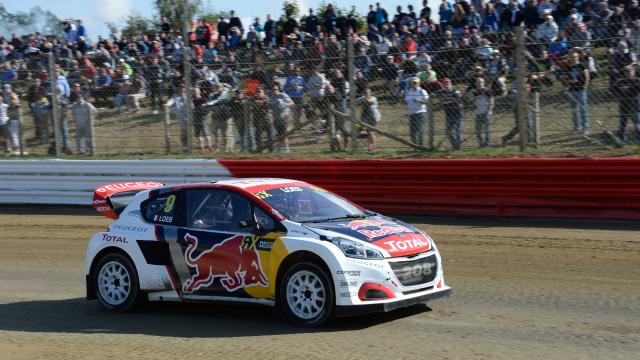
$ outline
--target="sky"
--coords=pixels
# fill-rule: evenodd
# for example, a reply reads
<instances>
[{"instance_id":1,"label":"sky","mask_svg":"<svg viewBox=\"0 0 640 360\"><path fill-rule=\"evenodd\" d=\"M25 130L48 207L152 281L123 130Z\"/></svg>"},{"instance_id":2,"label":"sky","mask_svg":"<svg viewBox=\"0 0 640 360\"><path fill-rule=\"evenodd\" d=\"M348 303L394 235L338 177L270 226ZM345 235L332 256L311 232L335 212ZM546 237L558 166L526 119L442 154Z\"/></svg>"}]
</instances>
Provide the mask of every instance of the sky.
<instances>
[{"instance_id":1,"label":"sky","mask_svg":"<svg viewBox=\"0 0 640 360\"><path fill-rule=\"evenodd\" d=\"M98 35L108 36L108 31L105 22L114 22L120 26L125 16L133 12L143 15L150 18L154 15L155 11L153 0L29 0L10 0L2 2L9 12L22 11L27 11L33 7L38 6L46 10L50 10L60 18L82 19L88 32L90 38L95 40ZM202 0L206 7L221 11L235 10L237 15L242 18L253 18L258 16L263 20L266 14L271 14L276 18L282 11L282 0L244 0L236 1ZM353 5L361 15L366 15L369 4L373 4L377 0L351 0L331 1L326 1L347 9ZM389 1L380 1L387 10L391 17L397 4L405 7L409 3L413 5L417 13L421 7L421 0L393 0ZM302 13L307 13L309 6L315 9L323 0L297 0ZM440 1L436 0L429 0L433 12Z\"/></svg>"}]
</instances>

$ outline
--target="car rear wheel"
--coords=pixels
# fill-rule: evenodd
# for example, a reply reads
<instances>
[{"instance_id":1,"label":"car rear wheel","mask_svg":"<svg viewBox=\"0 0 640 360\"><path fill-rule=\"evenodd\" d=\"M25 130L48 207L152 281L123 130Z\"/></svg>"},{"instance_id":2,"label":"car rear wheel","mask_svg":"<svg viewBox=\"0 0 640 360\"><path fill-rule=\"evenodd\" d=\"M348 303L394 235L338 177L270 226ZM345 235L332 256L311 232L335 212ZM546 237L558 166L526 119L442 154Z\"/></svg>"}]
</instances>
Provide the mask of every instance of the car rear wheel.
<instances>
[{"instance_id":1,"label":"car rear wheel","mask_svg":"<svg viewBox=\"0 0 640 360\"><path fill-rule=\"evenodd\" d=\"M325 322L333 312L335 300L333 288L325 271L319 266L313 263L307 262L302 262L291 267L285 272L279 293L281 297L280 302L283 311L289 320L294 324L307 327L314 327L319 326Z\"/></svg>"},{"instance_id":2,"label":"car rear wheel","mask_svg":"<svg viewBox=\"0 0 640 360\"><path fill-rule=\"evenodd\" d=\"M141 302L142 297L142 293L139 289L138 277L135 268L130 259L123 255L118 253L113 253L105 256L99 261L95 269L93 278L95 294L103 306L111 311L118 312L125 312L131 309L136 305Z\"/></svg>"}]
</instances>

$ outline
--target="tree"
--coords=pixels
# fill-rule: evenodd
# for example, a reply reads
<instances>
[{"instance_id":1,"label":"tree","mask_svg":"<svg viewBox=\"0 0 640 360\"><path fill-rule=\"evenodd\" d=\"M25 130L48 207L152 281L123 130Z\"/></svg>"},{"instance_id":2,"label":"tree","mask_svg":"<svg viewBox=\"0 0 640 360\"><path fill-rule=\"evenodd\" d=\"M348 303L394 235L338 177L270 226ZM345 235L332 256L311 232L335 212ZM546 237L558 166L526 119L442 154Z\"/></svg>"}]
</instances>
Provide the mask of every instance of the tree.
<instances>
[{"instance_id":1,"label":"tree","mask_svg":"<svg viewBox=\"0 0 640 360\"><path fill-rule=\"evenodd\" d=\"M352 6L350 10L346 10L346 8L340 7L333 3L333 7L336 14L341 11L345 14L352 14L356 21L358 27L358 31L366 30L367 26L366 19L361 15L357 12L355 6ZM325 13L328 5L324 0L319 4L315 13L322 23L324 18ZM302 21L306 20L303 17Z\"/></svg>"},{"instance_id":2,"label":"tree","mask_svg":"<svg viewBox=\"0 0 640 360\"><path fill-rule=\"evenodd\" d=\"M142 34L146 34L148 35L154 33L155 29L153 23L148 19L136 13L134 13L125 17L125 24L121 32L123 37L127 38L132 37L136 37Z\"/></svg>"},{"instance_id":3,"label":"tree","mask_svg":"<svg viewBox=\"0 0 640 360\"><path fill-rule=\"evenodd\" d=\"M4 6L0 3L0 35L9 36L13 33L23 35L38 32L48 35L60 36L64 35L60 25L61 20L54 14L39 7L32 8L27 12L20 12L12 13L8 12Z\"/></svg>"},{"instance_id":4,"label":"tree","mask_svg":"<svg viewBox=\"0 0 640 360\"><path fill-rule=\"evenodd\" d=\"M186 10L186 17L189 21L189 26L191 26L191 22L197 11L202 4L201 0L155 0L155 6L159 13L160 20L165 17L171 24L171 27L174 31L181 32L184 24L185 12Z\"/></svg>"},{"instance_id":5,"label":"tree","mask_svg":"<svg viewBox=\"0 0 640 360\"><path fill-rule=\"evenodd\" d=\"M114 39L117 38L119 31L115 23L111 22L107 22L106 25L109 30L109 36Z\"/></svg>"}]
</instances>

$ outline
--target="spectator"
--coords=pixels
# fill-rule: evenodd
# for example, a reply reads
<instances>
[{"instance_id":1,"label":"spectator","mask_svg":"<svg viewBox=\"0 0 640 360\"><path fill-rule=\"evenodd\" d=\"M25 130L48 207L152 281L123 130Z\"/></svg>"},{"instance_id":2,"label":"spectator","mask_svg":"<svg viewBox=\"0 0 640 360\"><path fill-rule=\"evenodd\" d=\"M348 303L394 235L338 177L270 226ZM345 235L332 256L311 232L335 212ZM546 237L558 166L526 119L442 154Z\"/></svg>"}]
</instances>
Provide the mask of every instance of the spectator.
<instances>
[{"instance_id":1,"label":"spectator","mask_svg":"<svg viewBox=\"0 0 640 360\"><path fill-rule=\"evenodd\" d=\"M500 24L502 30L510 30L516 26L520 26L525 19L525 14L520 10L518 2L515 0L511 0L507 9L503 11L500 17Z\"/></svg>"},{"instance_id":2,"label":"spectator","mask_svg":"<svg viewBox=\"0 0 640 360\"><path fill-rule=\"evenodd\" d=\"M372 95L372 91L369 87L364 90L364 96L360 97L356 100L356 103L360 104L362 109L361 114L361 122L371 126L375 126L380 121L381 117L380 113L378 110L378 105L377 98ZM375 133L373 131L366 129L365 131L367 135L368 142L367 149L368 152L377 152L377 141Z\"/></svg>"},{"instance_id":3,"label":"spectator","mask_svg":"<svg viewBox=\"0 0 640 360\"><path fill-rule=\"evenodd\" d=\"M92 119L96 114L97 112L96 108L90 103L85 100L83 96L78 96L77 101L70 106L70 110L75 122L77 146L77 152L82 155L93 156L93 136L91 127Z\"/></svg>"},{"instance_id":4,"label":"spectator","mask_svg":"<svg viewBox=\"0 0 640 360\"><path fill-rule=\"evenodd\" d=\"M446 128L445 132L454 150L459 150L462 142L463 109L462 96L461 92L455 89L450 79L446 78L443 81L443 88L436 94L440 99L442 107L445 113Z\"/></svg>"},{"instance_id":5,"label":"spectator","mask_svg":"<svg viewBox=\"0 0 640 360\"><path fill-rule=\"evenodd\" d=\"M276 25L274 21L272 19L270 14L267 14L265 23L264 27L265 37L265 46L270 47L274 46L276 43Z\"/></svg>"},{"instance_id":6,"label":"spectator","mask_svg":"<svg viewBox=\"0 0 640 360\"><path fill-rule=\"evenodd\" d=\"M610 89L619 101L619 127L618 136L623 143L627 143L628 139L626 129L628 121L632 122L635 128L635 141L640 144L640 102L638 97L640 94L640 80L636 76L636 72L634 66L629 66L624 69L624 78L616 81Z\"/></svg>"},{"instance_id":7,"label":"spectator","mask_svg":"<svg viewBox=\"0 0 640 360\"><path fill-rule=\"evenodd\" d=\"M280 84L276 82L272 86L271 96L270 96L269 101L271 108L271 112L273 119L273 125L275 129L276 140L276 149L284 150L285 154L290 152L289 143L287 135L288 119L290 111L294 104L290 97L282 91Z\"/></svg>"},{"instance_id":8,"label":"spectator","mask_svg":"<svg viewBox=\"0 0 640 360\"><path fill-rule=\"evenodd\" d=\"M269 100L262 88L258 88L255 95L252 108L253 112L252 117L252 123L254 130L254 138L253 142L255 145L255 152L261 152L265 147L271 152L275 151L275 141L276 137L272 114L270 109L271 107ZM268 140L266 146L263 143L263 136L266 135Z\"/></svg>"},{"instance_id":9,"label":"spectator","mask_svg":"<svg viewBox=\"0 0 640 360\"><path fill-rule=\"evenodd\" d=\"M8 111L9 105L4 102L4 97L0 96L0 143L2 143L5 153L9 154L11 152L11 148L9 130L9 116Z\"/></svg>"},{"instance_id":10,"label":"spectator","mask_svg":"<svg viewBox=\"0 0 640 360\"><path fill-rule=\"evenodd\" d=\"M186 88L180 86L179 92L175 94L167 101L166 105L171 111L174 115L176 119L179 126L180 136L181 152L188 152L187 141L188 137L187 118L187 109L186 105L187 99L187 93Z\"/></svg>"},{"instance_id":11,"label":"spectator","mask_svg":"<svg viewBox=\"0 0 640 360\"><path fill-rule=\"evenodd\" d=\"M194 136L198 139L200 150L204 151L208 150L213 151L214 147L213 146L208 118L208 112L206 106L208 99L202 96L201 89L198 87L194 87L192 96L193 108L193 122Z\"/></svg>"},{"instance_id":12,"label":"spectator","mask_svg":"<svg viewBox=\"0 0 640 360\"><path fill-rule=\"evenodd\" d=\"M295 67L292 73L288 76L284 86L284 92L292 99L293 103L292 111L294 128L298 128L302 125L300 120L304 109L304 95L306 92L306 83L303 77L300 76L298 67Z\"/></svg>"},{"instance_id":13,"label":"spectator","mask_svg":"<svg viewBox=\"0 0 640 360\"><path fill-rule=\"evenodd\" d=\"M52 118L51 115L52 115L50 105L45 94L38 94L39 98L30 105L33 112L35 131L35 136L31 143L32 146L37 145L48 144L49 140L49 124Z\"/></svg>"},{"instance_id":14,"label":"spectator","mask_svg":"<svg viewBox=\"0 0 640 360\"><path fill-rule=\"evenodd\" d=\"M208 96L209 101L205 105L211 108L213 128L213 149L215 149L226 152L228 151L227 144L228 120L230 116L230 112L228 106L231 100L231 94L226 86L222 83L217 83L214 91L209 98ZM203 98L207 99L204 95L203 93Z\"/></svg>"},{"instance_id":15,"label":"spectator","mask_svg":"<svg viewBox=\"0 0 640 360\"><path fill-rule=\"evenodd\" d=\"M475 77L475 87L472 91L474 100L476 118L475 119L475 132L479 147L486 147L490 145L490 127L491 117L495 103L495 99L492 93L485 85L485 79L481 77Z\"/></svg>"},{"instance_id":16,"label":"spectator","mask_svg":"<svg viewBox=\"0 0 640 360\"><path fill-rule=\"evenodd\" d=\"M559 30L558 26L551 15L546 15L545 22L538 27L536 34L537 39L543 42L551 42L556 40L558 35Z\"/></svg>"},{"instance_id":17,"label":"spectator","mask_svg":"<svg viewBox=\"0 0 640 360\"><path fill-rule=\"evenodd\" d=\"M485 30L490 32L498 30L499 26L499 16L495 8L493 3L487 1L485 8L483 20Z\"/></svg>"},{"instance_id":18,"label":"spectator","mask_svg":"<svg viewBox=\"0 0 640 360\"><path fill-rule=\"evenodd\" d=\"M149 91L151 99L151 105L153 109L153 113L154 115L158 114L163 102L162 98L163 92L163 84L166 77L166 70L163 64L160 63L158 57L151 57L151 64L144 69L145 73L144 78L148 81L149 85Z\"/></svg>"},{"instance_id":19,"label":"spectator","mask_svg":"<svg viewBox=\"0 0 640 360\"><path fill-rule=\"evenodd\" d=\"M428 102L429 97L427 92L420 87L420 81L417 77L410 81L410 87L407 91L405 97L405 101L407 105L409 117L409 128L411 141L412 143L420 146L424 146L424 126L427 109L426 105Z\"/></svg>"},{"instance_id":20,"label":"spectator","mask_svg":"<svg viewBox=\"0 0 640 360\"><path fill-rule=\"evenodd\" d=\"M572 52L569 59L569 63L566 69L561 75L561 81L567 88L567 95L572 112L574 130L581 132L586 133L589 127L587 88L588 88L590 79L588 69L582 64L579 52Z\"/></svg>"}]
</instances>

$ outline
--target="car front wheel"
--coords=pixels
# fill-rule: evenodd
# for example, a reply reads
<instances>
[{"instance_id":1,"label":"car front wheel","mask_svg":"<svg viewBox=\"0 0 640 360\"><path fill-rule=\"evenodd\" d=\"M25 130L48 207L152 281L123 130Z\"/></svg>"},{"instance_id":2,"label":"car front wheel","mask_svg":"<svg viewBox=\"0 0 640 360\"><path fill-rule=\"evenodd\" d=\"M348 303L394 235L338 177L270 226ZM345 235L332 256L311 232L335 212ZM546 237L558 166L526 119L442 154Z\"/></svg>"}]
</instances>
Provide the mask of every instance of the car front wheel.
<instances>
[{"instance_id":1,"label":"car front wheel","mask_svg":"<svg viewBox=\"0 0 640 360\"><path fill-rule=\"evenodd\" d=\"M284 275L280 291L280 303L285 314L290 321L297 325L308 327L313 327L320 326L329 318L333 311L335 301L333 288L325 271L319 266L313 263L307 262L303 262L295 265L289 268Z\"/></svg>"},{"instance_id":2,"label":"car front wheel","mask_svg":"<svg viewBox=\"0 0 640 360\"><path fill-rule=\"evenodd\" d=\"M141 301L142 297L135 268L130 259L123 255L117 253L113 253L105 256L100 260L95 269L93 280L95 293L103 306L109 310L116 312L125 312L131 309Z\"/></svg>"}]
</instances>

